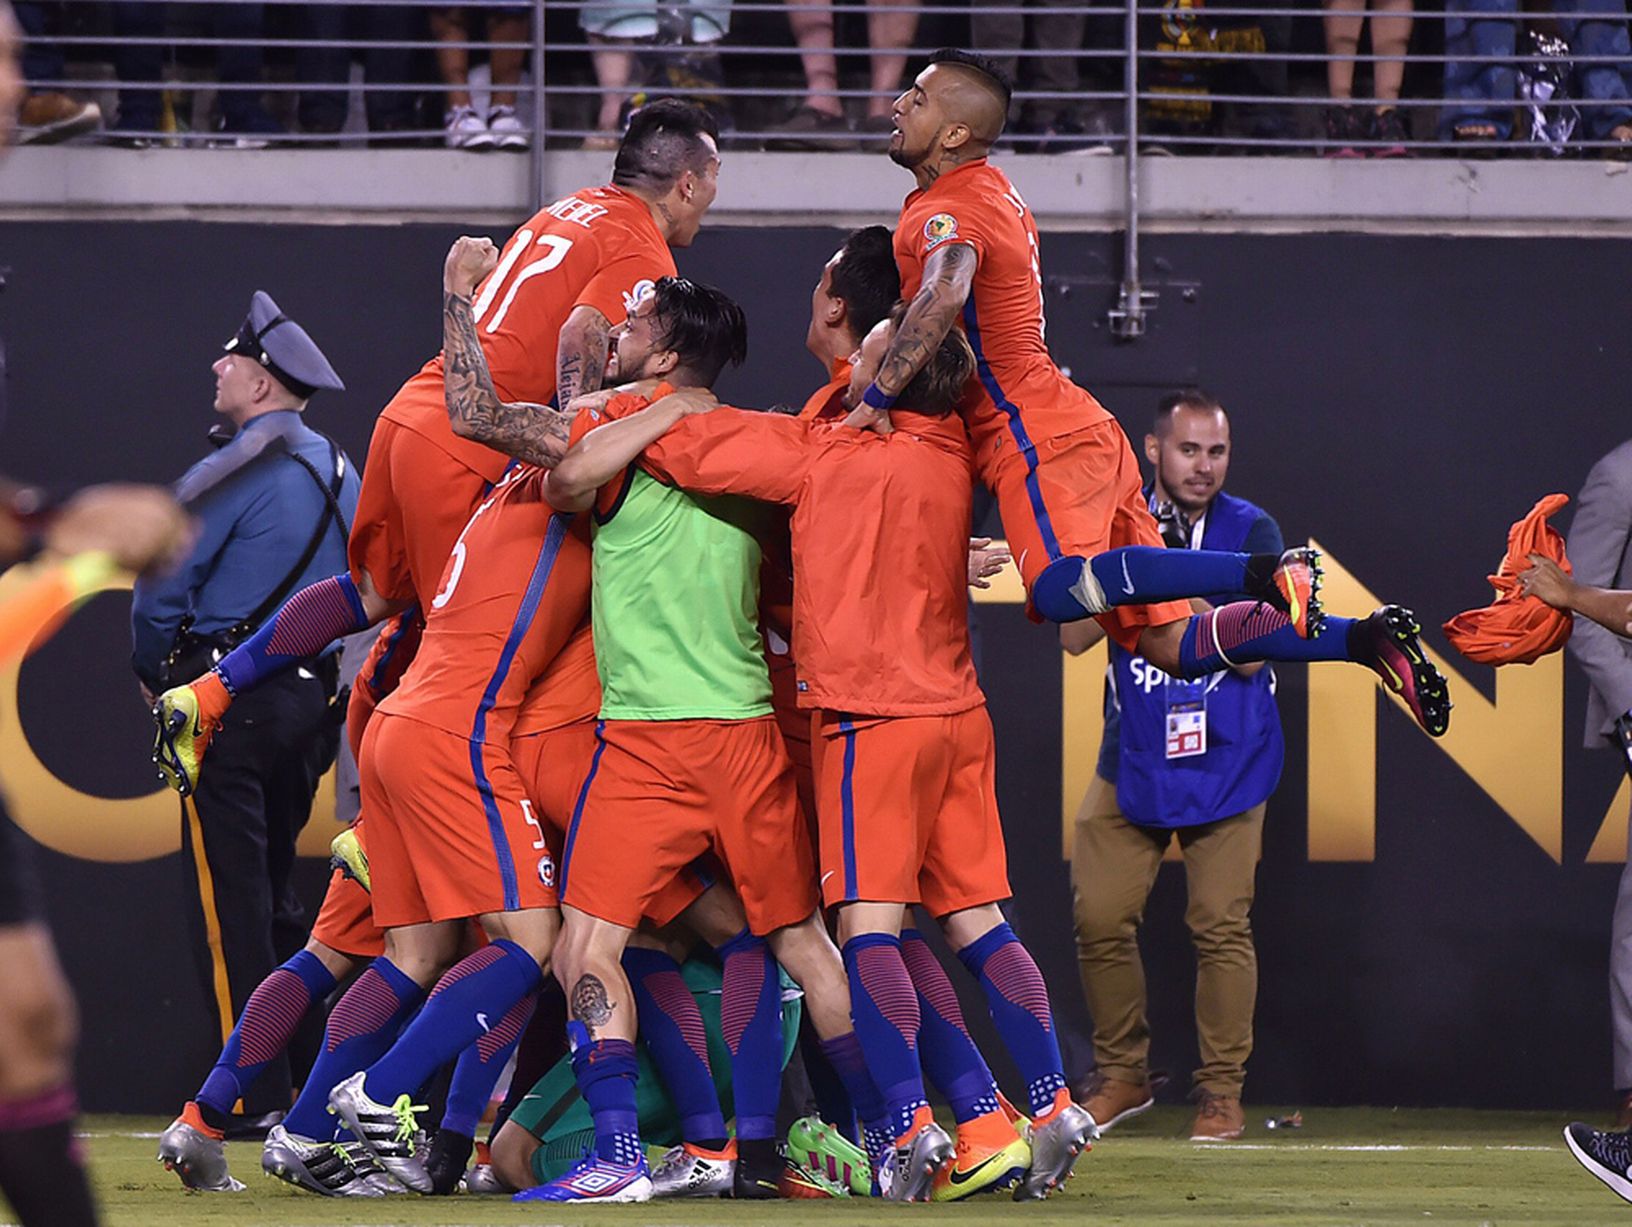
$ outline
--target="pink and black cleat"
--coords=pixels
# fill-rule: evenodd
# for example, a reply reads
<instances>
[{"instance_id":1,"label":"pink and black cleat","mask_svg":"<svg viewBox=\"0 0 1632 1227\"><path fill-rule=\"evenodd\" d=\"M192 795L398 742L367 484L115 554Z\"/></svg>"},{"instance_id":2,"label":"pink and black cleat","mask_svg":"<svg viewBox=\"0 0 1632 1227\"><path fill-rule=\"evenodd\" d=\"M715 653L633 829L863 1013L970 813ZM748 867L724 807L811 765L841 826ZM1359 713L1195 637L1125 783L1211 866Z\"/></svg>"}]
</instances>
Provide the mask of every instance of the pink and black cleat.
<instances>
[{"instance_id":1,"label":"pink and black cleat","mask_svg":"<svg viewBox=\"0 0 1632 1227\"><path fill-rule=\"evenodd\" d=\"M1388 605L1380 608L1353 629L1356 635L1354 659L1376 671L1388 689L1402 699L1418 723L1430 736L1438 738L1447 732L1452 708L1446 679L1428 659L1419 638L1420 628L1411 610L1396 605Z\"/></svg>"}]
</instances>

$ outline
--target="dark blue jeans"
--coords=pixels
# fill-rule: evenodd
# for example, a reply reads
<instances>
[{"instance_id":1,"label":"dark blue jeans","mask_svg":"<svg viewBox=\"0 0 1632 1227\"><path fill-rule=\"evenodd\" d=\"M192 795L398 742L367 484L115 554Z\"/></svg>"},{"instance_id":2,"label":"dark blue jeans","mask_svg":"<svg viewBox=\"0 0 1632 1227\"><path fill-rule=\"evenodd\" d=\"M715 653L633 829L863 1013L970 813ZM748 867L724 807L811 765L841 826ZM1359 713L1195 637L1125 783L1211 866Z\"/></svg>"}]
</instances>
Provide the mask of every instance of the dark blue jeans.
<instances>
[{"instance_id":1,"label":"dark blue jeans","mask_svg":"<svg viewBox=\"0 0 1632 1227\"><path fill-rule=\"evenodd\" d=\"M407 49L371 46L358 52L336 48L305 48L296 55L296 73L299 81L338 88L302 90L298 111L301 127L308 132L337 132L345 121L350 63L354 55L360 56L368 84L408 82L413 52ZM348 38L400 42L425 38L422 9L391 5L350 5L339 3L320 3L305 5L303 38L337 40ZM412 126L415 91L364 91L364 101L370 129L376 131L400 130Z\"/></svg>"},{"instance_id":2,"label":"dark blue jeans","mask_svg":"<svg viewBox=\"0 0 1632 1227\"><path fill-rule=\"evenodd\" d=\"M1441 115L1441 134L1448 137L1458 123L1492 124L1504 140L1510 135L1516 91L1515 65L1491 62L1487 57L1516 54L1518 0L1449 0L1447 8L1457 14L1446 19L1446 55L1453 58L1445 64L1445 93L1450 102ZM1590 17L1560 20L1562 35L1576 56L1619 56L1622 64L1580 64L1574 73L1574 87L1577 98L1611 104L1582 107L1586 138L1601 139L1616 125L1632 122L1632 44L1628 40L1626 0L1554 0L1558 10L1589 13Z\"/></svg>"},{"instance_id":3,"label":"dark blue jeans","mask_svg":"<svg viewBox=\"0 0 1632 1227\"><path fill-rule=\"evenodd\" d=\"M58 45L46 39L46 20L45 7L42 3L19 0L13 7L24 34L22 53L22 66L24 77L32 85L35 81L62 80L64 71L64 58Z\"/></svg>"},{"instance_id":4,"label":"dark blue jeans","mask_svg":"<svg viewBox=\"0 0 1632 1227\"><path fill-rule=\"evenodd\" d=\"M154 82L160 80L167 48L158 44L134 45L124 40L133 37L163 37L168 5L147 0L140 2L127 1L114 4L114 26L118 39L114 58L116 74L121 82ZM262 5L257 3L224 3L210 6L211 32L217 38L259 40L263 32ZM155 131L160 123L161 89L120 86L118 128L134 131ZM220 48L217 60L219 80L225 84L245 84L262 82L263 48L257 44ZM259 91L226 88L219 93L219 109L228 131L245 127L245 118L262 112Z\"/></svg>"}]
</instances>

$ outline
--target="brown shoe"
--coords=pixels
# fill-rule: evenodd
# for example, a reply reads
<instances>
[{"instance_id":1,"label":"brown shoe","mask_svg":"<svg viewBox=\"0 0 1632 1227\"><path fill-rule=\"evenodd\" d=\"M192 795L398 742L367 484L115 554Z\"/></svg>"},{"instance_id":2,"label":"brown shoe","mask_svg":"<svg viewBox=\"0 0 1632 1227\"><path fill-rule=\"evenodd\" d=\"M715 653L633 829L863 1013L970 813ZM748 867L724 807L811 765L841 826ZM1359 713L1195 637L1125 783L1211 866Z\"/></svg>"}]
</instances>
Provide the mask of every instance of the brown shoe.
<instances>
[{"instance_id":1,"label":"brown shoe","mask_svg":"<svg viewBox=\"0 0 1632 1227\"><path fill-rule=\"evenodd\" d=\"M1076 1091L1074 1095L1082 1108L1090 1115L1101 1134L1118 1124L1149 1109L1155 1103L1150 1082L1133 1083L1111 1078L1094 1070Z\"/></svg>"},{"instance_id":2,"label":"brown shoe","mask_svg":"<svg viewBox=\"0 0 1632 1227\"><path fill-rule=\"evenodd\" d=\"M835 115L802 104L789 119L771 128L772 136L765 141L764 148L774 151L834 151L855 149L855 143L846 117L842 114Z\"/></svg>"},{"instance_id":3,"label":"brown shoe","mask_svg":"<svg viewBox=\"0 0 1632 1227\"><path fill-rule=\"evenodd\" d=\"M19 143L49 144L59 142L99 126L102 118L100 108L93 102L82 102L60 92L34 93L24 100L19 113Z\"/></svg>"},{"instance_id":4,"label":"brown shoe","mask_svg":"<svg viewBox=\"0 0 1632 1227\"><path fill-rule=\"evenodd\" d=\"M1198 1093L1198 1110L1192 1126L1190 1141L1197 1142L1226 1141L1241 1138L1245 1127L1244 1111L1239 1097L1220 1095L1201 1089Z\"/></svg>"}]
</instances>

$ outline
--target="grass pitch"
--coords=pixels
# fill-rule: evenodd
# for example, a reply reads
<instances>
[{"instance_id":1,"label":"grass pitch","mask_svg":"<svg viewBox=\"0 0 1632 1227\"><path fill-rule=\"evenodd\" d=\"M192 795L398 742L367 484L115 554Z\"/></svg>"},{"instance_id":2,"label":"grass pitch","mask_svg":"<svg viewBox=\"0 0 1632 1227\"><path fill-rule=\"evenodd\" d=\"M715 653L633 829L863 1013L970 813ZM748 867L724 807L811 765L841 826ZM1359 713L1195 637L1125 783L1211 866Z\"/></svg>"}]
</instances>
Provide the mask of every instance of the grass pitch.
<instances>
[{"instance_id":1,"label":"grass pitch","mask_svg":"<svg viewBox=\"0 0 1632 1227\"><path fill-rule=\"evenodd\" d=\"M1367 1109L1312 1109L1302 1129L1268 1131L1262 1122L1285 1110L1260 1106L1251 1108L1248 1135L1237 1144L1193 1145L1183 1138L1192 1117L1186 1108L1159 1108L1118 1128L1081 1161L1069 1186L1045 1203L1014 1204L1004 1194L948 1205L906 1207L848 1200L782 1203L674 1202L564 1209L485 1198L332 1200L306 1195L260 1175L257 1144L229 1144L231 1169L250 1187L238 1195L190 1195L154 1160L157 1133L167 1122L155 1118L93 1117L81 1122L108 1227L190 1227L196 1223L240 1227L381 1227L385 1225L594 1224L669 1226L758 1223L829 1227L900 1222L913 1217L948 1223L1007 1223L1055 1227L1251 1225L1340 1227L1455 1224L1461 1227L1579 1227L1632 1223L1632 1209L1575 1163L1560 1137L1569 1114Z\"/></svg>"}]
</instances>

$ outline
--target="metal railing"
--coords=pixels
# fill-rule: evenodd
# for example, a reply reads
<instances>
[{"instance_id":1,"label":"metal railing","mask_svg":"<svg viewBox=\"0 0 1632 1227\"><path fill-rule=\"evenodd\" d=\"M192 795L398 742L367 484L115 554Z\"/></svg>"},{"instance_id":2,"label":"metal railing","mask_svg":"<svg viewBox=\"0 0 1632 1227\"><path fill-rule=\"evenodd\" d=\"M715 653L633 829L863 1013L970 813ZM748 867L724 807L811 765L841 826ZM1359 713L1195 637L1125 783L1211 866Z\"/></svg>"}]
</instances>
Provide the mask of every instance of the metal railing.
<instances>
[{"instance_id":1,"label":"metal railing","mask_svg":"<svg viewBox=\"0 0 1632 1227\"><path fill-rule=\"evenodd\" d=\"M605 98L689 93L717 111L730 146L818 150L882 144L888 135L875 120L900 87L886 61L914 68L938 45L973 46L971 16L1078 22L1079 47L982 49L1015 65L1020 82L1009 148L1064 153L1120 152L1134 131L1150 151L1312 154L1602 155L1632 151L1599 121L1631 117L1632 57L1626 53L1625 15L1573 8L1563 12L1490 14L1445 8L1415 10L1413 42L1404 54L1357 50L1337 57L1321 49L1320 26L1336 10L1304 6L1192 7L1191 0L1121 4L882 5L847 9L812 0L653 4L616 0L467 4L465 37L432 38L430 16L447 9L433 0L352 0L347 4L270 0L68 0L35 9L68 16L65 29L39 31L31 50L63 67L36 77L34 88L97 95L110 122L100 137L137 143L410 144L446 141L436 57L509 55L529 67L513 89L533 148L609 140L614 128L597 115ZM1326 94L1325 69L1345 61L1360 75L1385 64L1402 66L1406 89L1398 99L1369 92L1336 102ZM526 39L471 38L481 17L528 13ZM388 31L340 38L312 36L313 21L336 15ZM882 14L903 24L905 45L869 47L864 25ZM784 121L801 99L847 117L789 132ZM1483 73L1449 98L1444 73L1470 64ZM1445 46L1444 28L1454 22L1457 36L1481 41L1478 56ZM799 46L789 26L793 17L817 19L811 45ZM831 56L832 78L811 82L800 67L820 57ZM1393 109L1401 122L1385 135L1368 130L1378 109ZM589 33L631 21L649 32L632 39ZM1576 54L1561 32L1613 50ZM256 115L252 132L233 131L232 111ZM1368 9L1342 11L1350 19L1406 16ZM307 123L315 98L330 115L327 125ZM1468 95L1485 86L1508 95L1481 103ZM1052 71L1081 87L1040 86ZM346 122L332 124L338 95L347 99ZM386 125L374 121L388 103L394 114ZM1474 115L1454 132L1450 115ZM227 130L209 131L210 112Z\"/></svg>"},{"instance_id":2,"label":"metal railing","mask_svg":"<svg viewBox=\"0 0 1632 1227\"><path fill-rule=\"evenodd\" d=\"M31 88L99 99L106 123L79 138L144 146L483 145L447 127L453 92L516 97L506 145L531 151L533 197L544 200L545 149L612 146L621 114L644 98L679 94L705 104L720 121L724 147L815 152L882 148L889 137L888 106L910 75L939 45L973 47L1008 63L1018 78L1011 123L999 151L1122 156L1123 278L1108 324L1124 339L1142 336L1156 296L1140 279L1140 158L1201 153L1358 157L1619 157L1632 153L1632 70L1623 0L1557 0L1561 5L1620 4L1620 9L1570 7L1545 13L1441 7L1416 9L1406 44L1331 54L1321 36L1327 18L1402 20L1406 13L1264 3L1206 7L1206 0L976 5L875 0L847 9L823 0L558 0L470 0L460 27L435 16L450 11L436 0L63 0L49 6L14 0L30 32ZM990 21L1004 17L1049 27L1059 47L993 46ZM526 37L472 38L481 18L524 18ZM1328 96L1328 70L1344 63L1354 85L1341 101ZM337 19L370 27L348 37L318 36ZM63 29L41 28L41 13L67 16ZM479 138L491 110L469 125ZM466 80L470 58L489 61Z\"/></svg>"}]
</instances>

